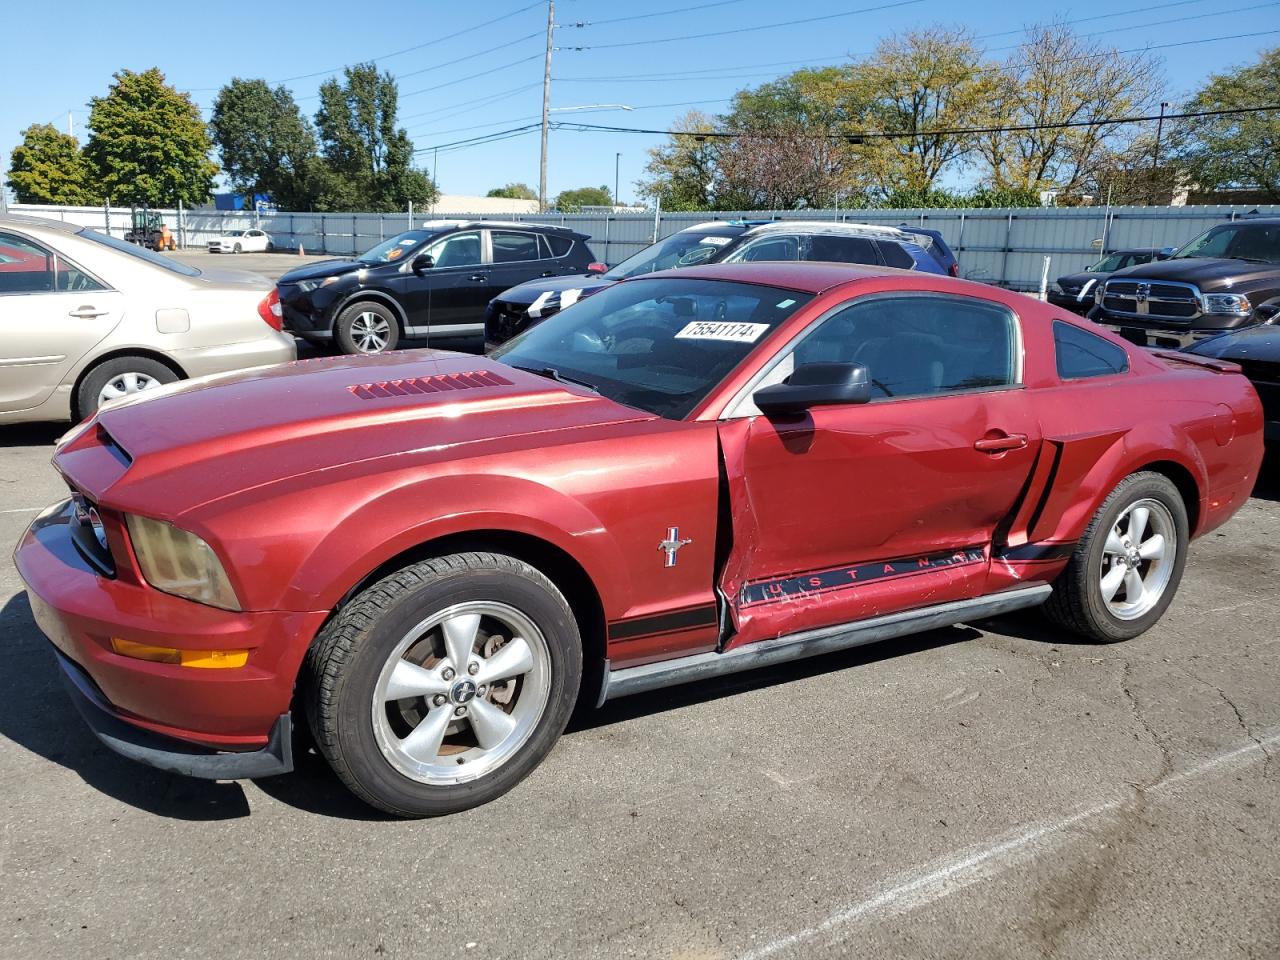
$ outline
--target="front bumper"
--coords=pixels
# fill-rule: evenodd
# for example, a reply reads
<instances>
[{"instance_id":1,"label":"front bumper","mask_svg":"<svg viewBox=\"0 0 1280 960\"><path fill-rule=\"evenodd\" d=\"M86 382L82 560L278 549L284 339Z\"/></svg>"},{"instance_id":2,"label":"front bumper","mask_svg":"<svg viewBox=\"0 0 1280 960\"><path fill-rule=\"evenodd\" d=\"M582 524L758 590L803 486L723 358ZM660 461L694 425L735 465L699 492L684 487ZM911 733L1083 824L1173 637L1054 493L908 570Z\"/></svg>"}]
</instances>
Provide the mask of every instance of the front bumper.
<instances>
[{"instance_id":1,"label":"front bumper","mask_svg":"<svg viewBox=\"0 0 1280 960\"><path fill-rule=\"evenodd\" d=\"M1087 297L1082 301L1075 295L1071 295L1066 293L1056 292L1051 289L1047 293L1048 302L1063 309L1080 314L1087 314L1094 304L1093 297Z\"/></svg>"},{"instance_id":2,"label":"front bumper","mask_svg":"<svg viewBox=\"0 0 1280 960\"><path fill-rule=\"evenodd\" d=\"M84 671L55 648L55 655L67 693L89 728L105 746L124 757L162 770L199 778L223 780L260 778L288 773L293 770L291 714L281 714L273 726L264 747L257 751L221 752L203 748L139 728L123 721Z\"/></svg>"},{"instance_id":3,"label":"front bumper","mask_svg":"<svg viewBox=\"0 0 1280 960\"><path fill-rule=\"evenodd\" d=\"M490 345L501 345L542 320L545 316L534 319L530 318L528 311L531 304L511 303L495 299L487 305L485 317L485 342ZM551 310L546 316L552 315L557 310Z\"/></svg>"},{"instance_id":4,"label":"front bumper","mask_svg":"<svg viewBox=\"0 0 1280 960\"><path fill-rule=\"evenodd\" d=\"M149 737L172 741L208 750L250 754L267 750L283 764L285 757L271 746L283 716L289 712L295 680L304 652L327 615L322 612L229 612L168 595L134 579L125 568L112 577L99 574L80 553L71 537L69 502L62 502L41 514L22 537L14 554L15 565L26 586L34 620L60 653L90 682L98 712ZM111 645L112 636L139 643L190 649L249 649L248 663L234 669L202 669L141 660L116 654ZM255 770L263 760L243 761Z\"/></svg>"}]
</instances>

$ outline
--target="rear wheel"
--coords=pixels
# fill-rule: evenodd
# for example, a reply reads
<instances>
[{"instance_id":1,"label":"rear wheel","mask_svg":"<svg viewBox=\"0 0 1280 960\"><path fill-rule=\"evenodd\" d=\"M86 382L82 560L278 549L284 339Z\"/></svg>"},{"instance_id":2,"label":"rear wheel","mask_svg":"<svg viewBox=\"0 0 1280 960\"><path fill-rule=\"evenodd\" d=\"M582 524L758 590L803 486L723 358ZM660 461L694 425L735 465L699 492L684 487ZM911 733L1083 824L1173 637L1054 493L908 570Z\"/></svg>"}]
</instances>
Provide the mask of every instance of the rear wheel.
<instances>
[{"instance_id":1,"label":"rear wheel","mask_svg":"<svg viewBox=\"0 0 1280 960\"><path fill-rule=\"evenodd\" d=\"M240 254L242 251L242 245L238 242L233 245L233 254Z\"/></svg>"},{"instance_id":2,"label":"rear wheel","mask_svg":"<svg viewBox=\"0 0 1280 960\"><path fill-rule=\"evenodd\" d=\"M124 356L107 360L89 371L82 380L76 395L77 411L81 419L91 415L107 402L177 381L180 377L171 368L156 360L144 357Z\"/></svg>"},{"instance_id":3,"label":"rear wheel","mask_svg":"<svg viewBox=\"0 0 1280 960\"><path fill-rule=\"evenodd\" d=\"M398 324L390 309L382 304L370 301L361 301L348 306L339 315L335 324L335 339L341 351L350 354L375 354L395 349L399 336Z\"/></svg>"},{"instance_id":4,"label":"rear wheel","mask_svg":"<svg viewBox=\"0 0 1280 960\"><path fill-rule=\"evenodd\" d=\"M538 766L565 727L576 698L582 670L581 645L576 622L561 592L536 569L508 555L463 553L416 563L383 579L353 598L325 628L308 654L306 685L307 715L320 750L346 784L366 802L401 817L444 815L484 803L508 791Z\"/></svg>"},{"instance_id":5,"label":"rear wheel","mask_svg":"<svg viewBox=\"0 0 1280 960\"><path fill-rule=\"evenodd\" d=\"M1170 604L1182 577L1189 538L1189 526L1185 505L1176 487L1164 476L1150 471L1127 476L1105 500L1077 545L1068 566L1059 577L1045 609L1052 619L1068 630L1098 642L1115 642L1138 636L1156 623Z\"/></svg>"}]
</instances>

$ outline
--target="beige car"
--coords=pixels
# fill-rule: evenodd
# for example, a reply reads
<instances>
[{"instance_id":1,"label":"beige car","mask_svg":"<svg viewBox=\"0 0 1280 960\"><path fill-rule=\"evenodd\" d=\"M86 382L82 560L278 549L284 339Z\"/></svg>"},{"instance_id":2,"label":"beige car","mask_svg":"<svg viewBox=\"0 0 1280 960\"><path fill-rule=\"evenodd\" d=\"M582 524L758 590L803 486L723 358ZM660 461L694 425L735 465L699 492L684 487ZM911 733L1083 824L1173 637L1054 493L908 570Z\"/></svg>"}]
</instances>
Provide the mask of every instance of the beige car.
<instances>
[{"instance_id":1,"label":"beige car","mask_svg":"<svg viewBox=\"0 0 1280 960\"><path fill-rule=\"evenodd\" d=\"M0 422L82 419L110 400L183 379L292 360L296 355L295 340L280 330L281 320L273 283L262 276L240 271L204 271L85 227L33 217L0 216Z\"/></svg>"}]
</instances>

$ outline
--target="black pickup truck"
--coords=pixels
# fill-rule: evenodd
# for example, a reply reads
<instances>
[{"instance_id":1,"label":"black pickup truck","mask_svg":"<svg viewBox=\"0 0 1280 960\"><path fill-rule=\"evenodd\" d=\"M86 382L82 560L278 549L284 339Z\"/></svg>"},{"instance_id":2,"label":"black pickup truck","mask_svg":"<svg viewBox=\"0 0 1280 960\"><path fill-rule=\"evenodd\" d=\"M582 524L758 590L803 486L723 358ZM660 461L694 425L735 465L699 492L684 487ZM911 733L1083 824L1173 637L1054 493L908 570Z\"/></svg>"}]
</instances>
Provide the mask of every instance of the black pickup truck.
<instances>
[{"instance_id":1,"label":"black pickup truck","mask_svg":"<svg viewBox=\"0 0 1280 960\"><path fill-rule=\"evenodd\" d=\"M1175 252L1170 258L1118 271L1096 287L1095 304L1087 316L1139 345L1178 348L1221 333L1261 323L1275 322L1280 298L1280 218L1248 218L1214 226Z\"/></svg>"}]
</instances>

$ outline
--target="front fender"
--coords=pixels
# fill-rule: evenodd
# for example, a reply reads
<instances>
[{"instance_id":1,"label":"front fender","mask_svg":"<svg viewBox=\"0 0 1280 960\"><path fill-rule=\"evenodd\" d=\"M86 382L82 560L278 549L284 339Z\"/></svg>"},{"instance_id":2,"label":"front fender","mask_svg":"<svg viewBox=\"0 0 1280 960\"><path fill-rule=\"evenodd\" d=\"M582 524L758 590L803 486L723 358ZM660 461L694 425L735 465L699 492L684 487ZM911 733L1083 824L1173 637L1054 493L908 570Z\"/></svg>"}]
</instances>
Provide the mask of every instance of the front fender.
<instances>
[{"instance_id":1,"label":"front fender","mask_svg":"<svg viewBox=\"0 0 1280 960\"><path fill-rule=\"evenodd\" d=\"M436 477L387 491L362 502L356 502L336 520L302 560L281 602L285 609L333 609L350 589L394 557L430 541L467 532L498 531L528 535L550 543L577 560L596 586L606 611L628 607L632 589L621 549L600 518L582 503L534 480L488 474L456 474ZM431 508L436 504L450 504L448 513L438 514ZM421 510L412 509L415 502L423 505Z\"/></svg>"}]
</instances>

